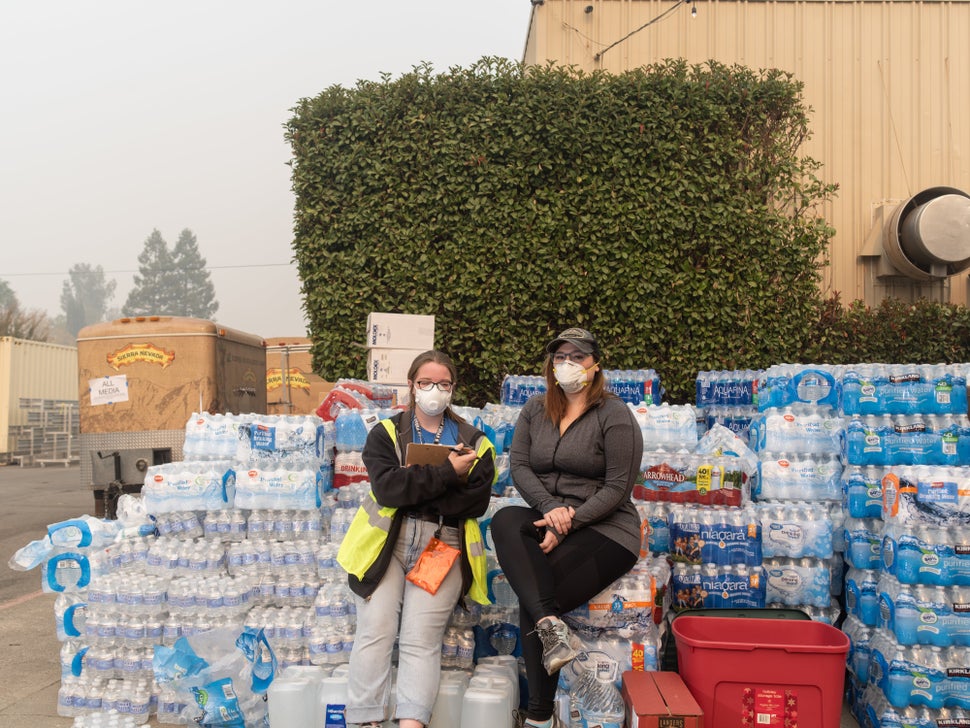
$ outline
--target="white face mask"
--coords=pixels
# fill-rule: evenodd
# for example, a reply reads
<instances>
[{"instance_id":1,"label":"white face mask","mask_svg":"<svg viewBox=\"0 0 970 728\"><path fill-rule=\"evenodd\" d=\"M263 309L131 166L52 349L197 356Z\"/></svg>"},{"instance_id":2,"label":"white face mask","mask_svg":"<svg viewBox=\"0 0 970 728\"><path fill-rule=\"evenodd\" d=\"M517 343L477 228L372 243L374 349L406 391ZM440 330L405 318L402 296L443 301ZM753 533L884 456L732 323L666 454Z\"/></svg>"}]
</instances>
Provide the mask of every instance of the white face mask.
<instances>
[{"instance_id":1,"label":"white face mask","mask_svg":"<svg viewBox=\"0 0 970 728\"><path fill-rule=\"evenodd\" d=\"M414 387L413 392L415 405L424 413L429 416L436 416L441 414L450 405L452 393L440 391L437 387L433 387L428 392Z\"/></svg>"},{"instance_id":2,"label":"white face mask","mask_svg":"<svg viewBox=\"0 0 970 728\"><path fill-rule=\"evenodd\" d=\"M588 370L581 365L569 360L554 365L554 372L556 380L563 392L569 394L573 394L582 390L582 388L588 385L587 376Z\"/></svg>"}]
</instances>

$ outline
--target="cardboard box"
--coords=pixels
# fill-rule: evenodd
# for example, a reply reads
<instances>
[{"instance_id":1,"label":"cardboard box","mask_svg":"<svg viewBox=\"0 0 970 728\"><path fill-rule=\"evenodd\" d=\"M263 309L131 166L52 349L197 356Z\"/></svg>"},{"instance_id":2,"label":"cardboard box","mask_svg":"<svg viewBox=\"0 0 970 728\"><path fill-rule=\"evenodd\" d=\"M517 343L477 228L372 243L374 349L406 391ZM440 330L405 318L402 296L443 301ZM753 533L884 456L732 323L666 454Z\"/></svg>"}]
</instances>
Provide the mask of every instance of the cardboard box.
<instances>
[{"instance_id":1,"label":"cardboard box","mask_svg":"<svg viewBox=\"0 0 970 728\"><path fill-rule=\"evenodd\" d=\"M367 377L369 381L390 384L399 384L406 383L408 379L408 372L412 363L416 356L426 350L410 349L373 348L368 350Z\"/></svg>"},{"instance_id":2,"label":"cardboard box","mask_svg":"<svg viewBox=\"0 0 970 728\"><path fill-rule=\"evenodd\" d=\"M703 728L704 723L702 710L679 675L675 672L625 671L622 677L622 693L626 707L627 728Z\"/></svg>"},{"instance_id":3,"label":"cardboard box","mask_svg":"<svg viewBox=\"0 0 970 728\"><path fill-rule=\"evenodd\" d=\"M369 313L367 320L367 348L408 349L426 351L434 348L435 319L434 315L421 315L382 313Z\"/></svg>"}]
</instances>

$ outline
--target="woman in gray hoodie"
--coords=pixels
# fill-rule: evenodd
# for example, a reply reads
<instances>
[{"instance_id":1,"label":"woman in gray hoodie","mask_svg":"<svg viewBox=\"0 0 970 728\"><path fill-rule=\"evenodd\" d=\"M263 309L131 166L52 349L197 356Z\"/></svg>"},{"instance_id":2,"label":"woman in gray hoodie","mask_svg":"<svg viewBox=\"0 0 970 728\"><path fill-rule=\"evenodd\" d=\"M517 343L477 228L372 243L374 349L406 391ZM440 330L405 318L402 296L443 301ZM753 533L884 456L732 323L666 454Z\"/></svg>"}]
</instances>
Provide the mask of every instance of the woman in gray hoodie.
<instances>
[{"instance_id":1,"label":"woman in gray hoodie","mask_svg":"<svg viewBox=\"0 0 970 728\"><path fill-rule=\"evenodd\" d=\"M627 404L606 390L598 342L590 332L580 328L568 328L547 345L544 369L548 391L529 400L519 414L510 454L512 482L529 507L509 506L496 511L491 526L498 561L519 599L522 644L529 688L528 711L516 714L516 726L557 728L563 725L553 710L559 670L577 656L580 644L560 617L590 599L635 566L641 546L640 520L630 498L644 448L640 430Z\"/></svg>"}]
</instances>

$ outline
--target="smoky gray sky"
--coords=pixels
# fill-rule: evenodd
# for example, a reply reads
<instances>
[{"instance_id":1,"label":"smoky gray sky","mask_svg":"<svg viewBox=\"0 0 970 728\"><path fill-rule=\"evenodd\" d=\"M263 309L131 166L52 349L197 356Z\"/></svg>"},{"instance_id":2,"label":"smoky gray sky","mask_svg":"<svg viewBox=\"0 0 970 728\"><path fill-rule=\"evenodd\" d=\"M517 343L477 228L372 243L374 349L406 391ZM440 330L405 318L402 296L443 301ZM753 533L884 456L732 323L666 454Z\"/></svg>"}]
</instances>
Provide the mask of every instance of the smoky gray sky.
<instances>
[{"instance_id":1,"label":"smoky gray sky","mask_svg":"<svg viewBox=\"0 0 970 728\"><path fill-rule=\"evenodd\" d=\"M361 79L379 81L383 72L395 78L426 61L439 73L492 55L521 61L531 8L530 0L343 0L273 0L173 0L162 4L133 0L0 0L0 277L14 289L23 307L59 315L61 287L74 263L99 264L118 287L110 306L120 308L130 291L144 242L155 228L172 247L184 227L193 231L209 266L220 307L215 317L223 325L265 337L304 335L306 327L292 249L293 200L283 126L297 102L336 84L351 88Z\"/></svg>"}]
</instances>

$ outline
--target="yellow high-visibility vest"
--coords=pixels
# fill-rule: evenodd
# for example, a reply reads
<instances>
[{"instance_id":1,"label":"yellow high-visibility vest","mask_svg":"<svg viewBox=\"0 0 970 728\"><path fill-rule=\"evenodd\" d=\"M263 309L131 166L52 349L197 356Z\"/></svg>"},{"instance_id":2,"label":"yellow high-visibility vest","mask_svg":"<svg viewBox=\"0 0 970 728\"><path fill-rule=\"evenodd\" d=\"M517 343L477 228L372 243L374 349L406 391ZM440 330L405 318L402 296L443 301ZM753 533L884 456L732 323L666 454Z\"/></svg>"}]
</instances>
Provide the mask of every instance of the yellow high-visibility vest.
<instances>
[{"instance_id":1,"label":"yellow high-visibility vest","mask_svg":"<svg viewBox=\"0 0 970 728\"><path fill-rule=\"evenodd\" d=\"M336 561L349 573L362 580L367 571L377 560L387 542L392 521L398 509L394 507L383 507L378 504L372 490L358 509L340 546ZM465 555L471 568L472 581L467 595L475 602L485 605L490 603L487 594L487 568L484 542L476 518L465 519L463 530L464 534ZM478 446L478 457L495 448L486 437L481 437ZM389 433L396 449L396 432L393 422L387 419L380 422Z\"/></svg>"}]
</instances>

